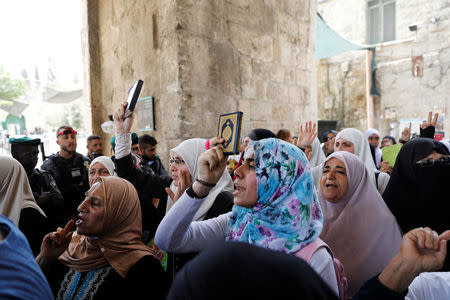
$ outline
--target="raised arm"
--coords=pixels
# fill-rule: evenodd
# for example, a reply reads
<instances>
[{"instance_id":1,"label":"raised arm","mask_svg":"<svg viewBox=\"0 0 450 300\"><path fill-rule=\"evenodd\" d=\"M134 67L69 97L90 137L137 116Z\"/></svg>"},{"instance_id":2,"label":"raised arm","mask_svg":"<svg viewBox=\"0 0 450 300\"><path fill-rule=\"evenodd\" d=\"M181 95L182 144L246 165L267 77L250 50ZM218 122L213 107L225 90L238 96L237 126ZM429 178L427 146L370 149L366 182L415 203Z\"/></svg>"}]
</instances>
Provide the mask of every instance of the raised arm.
<instances>
[{"instance_id":1,"label":"raised arm","mask_svg":"<svg viewBox=\"0 0 450 300\"><path fill-rule=\"evenodd\" d=\"M177 253L198 251L211 243L211 242L224 239L224 233L229 217L229 213L210 220L196 222L192 222L194 215L203 202L203 200L218 181L224 171L227 159L223 154L223 150L221 146L217 146L205 152L199 157L198 164L198 176L192 185L181 197L162 220L157 230L155 237L155 244L160 248L168 251Z\"/></svg>"}]
</instances>

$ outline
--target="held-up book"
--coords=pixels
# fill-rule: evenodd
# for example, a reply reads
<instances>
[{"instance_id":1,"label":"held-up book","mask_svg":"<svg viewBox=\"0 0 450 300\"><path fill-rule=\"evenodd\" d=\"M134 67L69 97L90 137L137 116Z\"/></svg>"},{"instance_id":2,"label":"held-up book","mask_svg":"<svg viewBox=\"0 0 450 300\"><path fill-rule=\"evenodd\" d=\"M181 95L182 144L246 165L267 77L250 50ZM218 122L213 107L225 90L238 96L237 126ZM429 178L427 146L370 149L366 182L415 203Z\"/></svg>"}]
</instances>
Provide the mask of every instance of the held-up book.
<instances>
[{"instance_id":1,"label":"held-up book","mask_svg":"<svg viewBox=\"0 0 450 300\"><path fill-rule=\"evenodd\" d=\"M224 149L224 155L239 154L239 146L240 132L243 113L239 111L234 113L223 114L219 116L218 129L217 136L224 139L223 145Z\"/></svg>"}]
</instances>

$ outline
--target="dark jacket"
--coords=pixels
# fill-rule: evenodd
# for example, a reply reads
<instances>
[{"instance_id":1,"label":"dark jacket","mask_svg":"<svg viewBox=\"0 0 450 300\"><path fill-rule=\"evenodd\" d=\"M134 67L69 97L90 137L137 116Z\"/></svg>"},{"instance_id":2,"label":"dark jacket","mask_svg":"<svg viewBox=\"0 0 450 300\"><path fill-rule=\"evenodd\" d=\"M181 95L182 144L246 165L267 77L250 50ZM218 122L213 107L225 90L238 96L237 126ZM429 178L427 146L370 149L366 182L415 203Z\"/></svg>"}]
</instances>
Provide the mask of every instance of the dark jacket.
<instances>
[{"instance_id":1,"label":"dark jacket","mask_svg":"<svg viewBox=\"0 0 450 300\"><path fill-rule=\"evenodd\" d=\"M168 176L169 174L165 169L159 157L157 155L150 165L149 162L147 162L141 161L139 165L140 166L142 171L147 174L151 173L155 173L159 175Z\"/></svg>"},{"instance_id":2,"label":"dark jacket","mask_svg":"<svg viewBox=\"0 0 450 300\"><path fill-rule=\"evenodd\" d=\"M44 211L48 219L49 224L53 230L58 227L62 227L65 225L63 216L64 212L64 199L60 192L54 179L50 173L46 171L43 171L38 169L34 169L32 173L28 177L30 185L32 189L33 195L38 204ZM42 196L48 198L44 201L38 201Z\"/></svg>"},{"instance_id":3,"label":"dark jacket","mask_svg":"<svg viewBox=\"0 0 450 300\"><path fill-rule=\"evenodd\" d=\"M151 239L154 235L157 227L165 214L167 199L167 195L165 188L170 186L172 179L170 176L161 176L153 173L146 174L137 168L132 158L131 153L129 155L119 159L114 159L116 171L118 176L127 180L133 184L137 191L141 205L142 215L142 222L143 230L148 236L144 242ZM158 209L153 205L153 200L155 198L159 199Z\"/></svg>"},{"instance_id":4,"label":"dark jacket","mask_svg":"<svg viewBox=\"0 0 450 300\"><path fill-rule=\"evenodd\" d=\"M64 159L58 153L50 156L42 165L41 169L49 172L53 177L64 199L64 205L65 219L73 217L77 212L78 205L84 200L86 191L89 191L88 170L89 164L81 154L77 153L70 159Z\"/></svg>"}]
</instances>

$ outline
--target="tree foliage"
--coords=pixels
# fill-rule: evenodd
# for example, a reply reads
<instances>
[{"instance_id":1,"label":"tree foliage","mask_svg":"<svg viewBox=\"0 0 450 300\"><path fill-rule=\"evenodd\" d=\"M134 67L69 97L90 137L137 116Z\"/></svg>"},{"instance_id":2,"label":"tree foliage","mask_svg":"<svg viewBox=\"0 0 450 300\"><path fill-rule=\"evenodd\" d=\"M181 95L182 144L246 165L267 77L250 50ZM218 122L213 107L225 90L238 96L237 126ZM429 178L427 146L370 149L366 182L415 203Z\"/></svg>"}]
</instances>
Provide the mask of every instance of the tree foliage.
<instances>
[{"instance_id":1,"label":"tree foliage","mask_svg":"<svg viewBox=\"0 0 450 300\"><path fill-rule=\"evenodd\" d=\"M18 78L14 78L13 75L6 71L2 65L0 65L0 98L8 99L13 100L19 97L25 93L25 84L23 79Z\"/></svg>"}]
</instances>

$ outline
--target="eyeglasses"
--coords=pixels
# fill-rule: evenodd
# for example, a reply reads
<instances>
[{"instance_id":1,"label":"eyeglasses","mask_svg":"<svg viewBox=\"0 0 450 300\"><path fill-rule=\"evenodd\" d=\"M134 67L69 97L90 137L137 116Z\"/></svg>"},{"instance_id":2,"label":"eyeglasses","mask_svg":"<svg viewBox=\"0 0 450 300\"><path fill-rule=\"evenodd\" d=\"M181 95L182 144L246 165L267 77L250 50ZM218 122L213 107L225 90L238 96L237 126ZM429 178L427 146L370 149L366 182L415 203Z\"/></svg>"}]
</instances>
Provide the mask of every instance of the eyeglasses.
<instances>
[{"instance_id":1,"label":"eyeglasses","mask_svg":"<svg viewBox=\"0 0 450 300\"><path fill-rule=\"evenodd\" d=\"M446 155L437 160L427 159L420 160L416 162L417 165L423 167L441 166L445 166L450 165L450 156L448 155Z\"/></svg>"},{"instance_id":2,"label":"eyeglasses","mask_svg":"<svg viewBox=\"0 0 450 300\"><path fill-rule=\"evenodd\" d=\"M171 158L169 160L169 164L172 165L174 163L178 165L186 163L185 162L185 161L181 159L175 158L177 159Z\"/></svg>"},{"instance_id":3,"label":"eyeglasses","mask_svg":"<svg viewBox=\"0 0 450 300\"><path fill-rule=\"evenodd\" d=\"M60 136L61 134L61 136L69 134L76 135L77 135L77 132L75 130L71 129L63 129L58 132L58 136Z\"/></svg>"}]
</instances>

